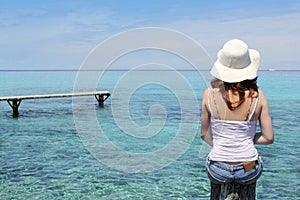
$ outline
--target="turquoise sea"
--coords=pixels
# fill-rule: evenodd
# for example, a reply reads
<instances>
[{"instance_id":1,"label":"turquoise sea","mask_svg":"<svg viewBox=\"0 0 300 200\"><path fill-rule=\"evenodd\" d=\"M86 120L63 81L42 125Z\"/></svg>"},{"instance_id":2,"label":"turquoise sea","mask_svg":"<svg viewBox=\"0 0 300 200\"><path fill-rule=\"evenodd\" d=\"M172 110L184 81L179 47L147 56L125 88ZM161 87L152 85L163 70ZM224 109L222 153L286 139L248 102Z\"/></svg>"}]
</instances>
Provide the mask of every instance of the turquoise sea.
<instances>
[{"instance_id":1,"label":"turquoise sea","mask_svg":"<svg viewBox=\"0 0 300 200\"><path fill-rule=\"evenodd\" d=\"M188 147L180 154L163 154L149 164L148 152L156 153L177 137L177 133L181 127L180 122L185 119L192 125L199 120L199 112L194 109L201 105L201 97L207 83L206 79L208 71L201 72L202 77L194 71L181 71L175 72L188 82L195 93L198 105L192 104L190 93L180 82L176 82L178 88L169 87L156 81L151 84L140 86L131 92L129 100L122 104L114 103L122 100L122 93L126 96L129 85L118 83L128 71L107 71L97 84L97 90L108 90L113 94L105 102L103 108L99 108L93 97L81 97L80 105L75 110L73 98L40 99L36 100L23 100L19 109L21 115L17 118L12 117L12 111L6 101L0 101L0 199L4 200L9 199L209 199L210 191L210 184L206 174L204 164L209 148L203 144L199 136L199 126L190 133L191 140L176 146L177 148ZM256 146L264 162L264 171L257 183L257 199L269 200L278 199L300 199L300 150L299 146L300 120L300 71L259 71L258 85L265 93L268 99L275 135L275 144L264 146ZM0 71L0 96L7 96L64 93L73 92L77 71ZM85 137L93 131L88 129L96 124L90 121L90 113L95 114L97 125L101 125L107 139L124 152L130 152L129 156L125 158L103 145L100 154L110 158L105 160L98 159L85 144L79 131L84 127L76 125L74 118L74 112L85 120L83 124L87 133ZM134 76L135 80L143 80L153 74L164 77L164 80L171 79L164 71L139 71ZM126 123L142 128L143 133L137 137L136 133L131 136L130 131L125 131ZM153 133L147 133L147 125L156 121L161 128L151 127L157 131ZM101 137L91 136L92 140L100 139L100 144L104 144ZM136 166L130 165L129 158L136 161ZM147 171L143 171L143 166L153 166ZM161 164L170 157L171 161L166 164ZM119 127L118 123L125 123L125 127ZM86 71L87 76L96 72ZM130 119L125 117L128 110ZM189 110L188 114L183 114L184 110ZM134 157L138 155L146 155L139 157ZM114 96L114 91L119 93ZM128 164L127 168L122 166ZM185 105L181 104L182 99Z\"/></svg>"}]
</instances>

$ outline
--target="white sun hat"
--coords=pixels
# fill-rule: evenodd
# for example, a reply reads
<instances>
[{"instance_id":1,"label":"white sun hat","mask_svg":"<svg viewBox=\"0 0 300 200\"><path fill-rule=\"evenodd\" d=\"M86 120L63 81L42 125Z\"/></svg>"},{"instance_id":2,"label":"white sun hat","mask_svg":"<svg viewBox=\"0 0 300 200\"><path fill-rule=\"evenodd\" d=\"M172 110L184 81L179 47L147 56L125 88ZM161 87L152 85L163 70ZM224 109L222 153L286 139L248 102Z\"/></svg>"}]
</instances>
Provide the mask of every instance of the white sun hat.
<instances>
[{"instance_id":1,"label":"white sun hat","mask_svg":"<svg viewBox=\"0 0 300 200\"><path fill-rule=\"evenodd\" d=\"M253 79L257 77L257 71L259 66L260 60L260 56L259 52L253 49L249 49L246 43L238 39L234 39L225 43L222 49L218 53L218 58L210 72L213 76L225 82L232 83L239 82L244 80Z\"/></svg>"}]
</instances>

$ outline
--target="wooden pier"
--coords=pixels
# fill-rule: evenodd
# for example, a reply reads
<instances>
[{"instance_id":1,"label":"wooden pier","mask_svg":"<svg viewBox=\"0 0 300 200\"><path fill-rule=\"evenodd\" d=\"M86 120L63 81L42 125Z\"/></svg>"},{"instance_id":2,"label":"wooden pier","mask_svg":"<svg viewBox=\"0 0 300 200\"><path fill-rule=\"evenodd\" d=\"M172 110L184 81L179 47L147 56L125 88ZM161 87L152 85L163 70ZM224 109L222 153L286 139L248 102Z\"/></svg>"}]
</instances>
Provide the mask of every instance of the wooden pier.
<instances>
[{"instance_id":1,"label":"wooden pier","mask_svg":"<svg viewBox=\"0 0 300 200\"><path fill-rule=\"evenodd\" d=\"M51 98L61 98L68 97L83 96L87 96L94 95L98 102L100 107L103 107L103 104L104 102L110 95L109 91L94 91L92 92L84 92L70 93L50 94L36 95L16 96L0 97L0 101L7 101L13 111L13 116L17 117L19 114L19 107L22 101L22 100L31 99Z\"/></svg>"}]
</instances>

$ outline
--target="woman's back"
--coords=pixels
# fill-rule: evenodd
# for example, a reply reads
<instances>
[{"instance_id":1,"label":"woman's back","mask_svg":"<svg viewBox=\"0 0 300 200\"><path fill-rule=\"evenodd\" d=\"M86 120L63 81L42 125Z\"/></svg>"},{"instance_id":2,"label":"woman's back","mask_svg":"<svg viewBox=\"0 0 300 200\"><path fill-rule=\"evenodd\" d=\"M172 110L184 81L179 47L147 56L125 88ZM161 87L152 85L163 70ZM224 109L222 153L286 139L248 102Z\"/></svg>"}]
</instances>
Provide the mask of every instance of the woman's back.
<instances>
[{"instance_id":1,"label":"woman's back","mask_svg":"<svg viewBox=\"0 0 300 200\"><path fill-rule=\"evenodd\" d=\"M218 88L211 88L207 90L208 94L208 101L207 101L210 114L214 119L234 121L255 121L259 119L259 115L261 111L262 106L262 102L264 98L260 100L259 95L261 92L261 96L264 96L262 91L261 90L257 93L251 96L249 96L249 90L245 90L245 100L238 106L234 109L230 109L227 104L226 101L226 92L222 90L224 89ZM238 99L238 96L234 94L229 94L232 103L236 103L234 101Z\"/></svg>"},{"instance_id":2,"label":"woman's back","mask_svg":"<svg viewBox=\"0 0 300 200\"><path fill-rule=\"evenodd\" d=\"M237 162L254 161L258 159L258 154L253 144L254 136L256 132L256 123L258 116L257 104L259 99L257 93L250 95L250 91L245 91L244 94L243 102L240 102L239 94L226 91L221 88L210 88L208 91L208 98L207 105L211 118L211 129L213 148L209 155L212 160L227 162ZM236 107L229 109L228 102L233 105L237 105Z\"/></svg>"}]
</instances>

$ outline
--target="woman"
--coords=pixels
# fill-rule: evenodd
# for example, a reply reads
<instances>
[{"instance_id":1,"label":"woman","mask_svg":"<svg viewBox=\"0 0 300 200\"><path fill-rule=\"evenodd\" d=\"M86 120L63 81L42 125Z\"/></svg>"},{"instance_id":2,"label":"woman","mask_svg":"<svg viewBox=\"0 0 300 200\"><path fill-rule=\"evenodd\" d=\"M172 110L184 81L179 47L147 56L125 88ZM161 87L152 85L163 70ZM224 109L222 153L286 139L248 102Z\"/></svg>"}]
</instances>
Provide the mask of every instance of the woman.
<instances>
[{"instance_id":1,"label":"woman","mask_svg":"<svg viewBox=\"0 0 300 200\"><path fill-rule=\"evenodd\" d=\"M207 159L206 167L208 175L212 183L217 184L236 182L242 184L248 184L255 183L261 174L262 170L262 161L258 154L254 144L273 144L274 136L267 101L263 91L259 90L256 83L260 57L259 53L253 49L248 49L247 44L240 40L235 39L227 42L219 52L218 57L210 73L216 78L211 84L211 88L206 89L203 96L202 109L202 119L201 138L213 147ZM258 120L261 132L256 133L256 126Z\"/></svg>"}]
</instances>

